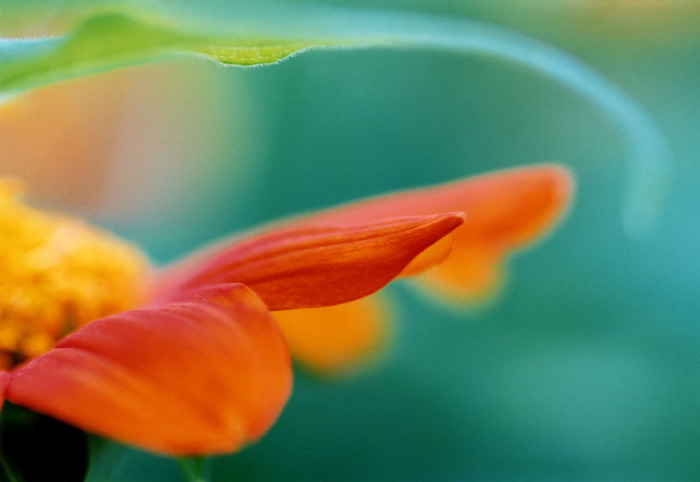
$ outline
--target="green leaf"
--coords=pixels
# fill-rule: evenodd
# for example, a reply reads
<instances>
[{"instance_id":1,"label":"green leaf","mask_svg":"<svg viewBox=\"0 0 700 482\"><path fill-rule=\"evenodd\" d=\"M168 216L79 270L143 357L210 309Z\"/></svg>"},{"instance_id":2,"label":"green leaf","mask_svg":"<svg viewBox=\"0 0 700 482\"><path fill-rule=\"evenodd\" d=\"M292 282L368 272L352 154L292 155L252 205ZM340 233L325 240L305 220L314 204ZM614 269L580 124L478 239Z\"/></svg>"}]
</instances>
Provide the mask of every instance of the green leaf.
<instances>
[{"instance_id":1,"label":"green leaf","mask_svg":"<svg viewBox=\"0 0 700 482\"><path fill-rule=\"evenodd\" d=\"M74 23L75 27L62 36L38 39L0 39L0 95L7 95L48 83L112 69L170 58L183 53L204 56L223 64L245 66L273 63L308 48L378 46L396 48L438 49L493 57L532 69L584 96L605 111L617 124L628 146L631 162L627 199L623 216L626 227L633 235L650 231L658 214L669 176L670 157L664 136L643 109L613 84L579 61L541 42L502 28L466 19L435 17L392 11L353 10L321 5L280 4L260 2L201 0L172 0L156 2L34 1L4 2L0 27L27 17L29 11L49 13Z\"/></svg>"},{"instance_id":2,"label":"green leaf","mask_svg":"<svg viewBox=\"0 0 700 482\"><path fill-rule=\"evenodd\" d=\"M297 51L310 46L311 42L302 42L291 39L277 40L229 37L225 35L214 36L159 24L148 18L116 11L100 13L86 18L74 30L63 36L35 40L13 39L0 39L0 92L11 93L54 82L117 68L170 58L179 53L203 54L223 64L247 66L275 62Z\"/></svg>"}]
</instances>

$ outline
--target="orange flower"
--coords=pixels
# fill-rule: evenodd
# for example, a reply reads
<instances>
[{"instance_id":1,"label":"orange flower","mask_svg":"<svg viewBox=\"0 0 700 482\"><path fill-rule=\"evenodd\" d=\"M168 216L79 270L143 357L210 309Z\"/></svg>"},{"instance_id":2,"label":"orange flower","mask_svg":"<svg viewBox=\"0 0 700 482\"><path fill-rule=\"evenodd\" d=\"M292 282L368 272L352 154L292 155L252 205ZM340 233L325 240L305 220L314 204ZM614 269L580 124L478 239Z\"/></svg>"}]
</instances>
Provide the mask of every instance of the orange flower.
<instances>
[{"instance_id":1,"label":"orange flower","mask_svg":"<svg viewBox=\"0 0 700 482\"><path fill-rule=\"evenodd\" d=\"M366 222L391 216L418 215L451 210L467 212L464 225L422 253L402 271L401 276L419 275L412 278L418 286L439 299L458 306L485 301L496 293L501 281L502 262L508 254L540 238L562 215L568 205L573 185L569 173L560 166L544 165L492 173L430 188L396 193L327 211L295 222L308 224L349 223ZM342 373L379 350L379 346L385 338L387 303L379 293L350 303L311 310L291 310L274 313L297 360L307 368L320 375L333 376Z\"/></svg>"},{"instance_id":2,"label":"orange flower","mask_svg":"<svg viewBox=\"0 0 700 482\"><path fill-rule=\"evenodd\" d=\"M293 355L328 358L335 364L344 356L350 359L345 341L363 338L364 323L353 333L353 318L360 319L375 305L357 305L398 275L419 273L440 262L445 268L429 275L438 290L450 285L451 293L480 291L493 280L485 266L545 230L561 214L570 194L569 175L559 167L545 166L506 172L426 190L393 195L286 222L213 246L163 270L152 270L135 249L79 222L23 206L10 183L0 184L0 270L7 285L0 303L0 351L7 371L0 371L0 387L5 399L89 431L153 451L175 455L189 455L231 452L263 435L278 416L291 391L290 347ZM273 317L298 319L308 313L309 327L322 327L339 321L338 329L321 338L312 335L307 346L289 321L282 321L286 340ZM452 264L479 261L481 267L464 278ZM465 230L463 210L475 220ZM448 256L450 237L454 242L452 255Z\"/></svg>"}]
</instances>

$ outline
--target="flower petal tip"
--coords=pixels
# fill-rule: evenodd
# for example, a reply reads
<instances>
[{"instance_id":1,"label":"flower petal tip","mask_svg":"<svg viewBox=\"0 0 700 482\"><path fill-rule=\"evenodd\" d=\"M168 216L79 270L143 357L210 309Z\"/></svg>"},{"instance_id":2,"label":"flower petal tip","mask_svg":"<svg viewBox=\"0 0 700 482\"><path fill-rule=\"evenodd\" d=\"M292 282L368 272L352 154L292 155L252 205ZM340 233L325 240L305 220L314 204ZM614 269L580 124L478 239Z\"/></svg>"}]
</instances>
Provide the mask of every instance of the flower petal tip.
<instances>
[{"instance_id":1,"label":"flower petal tip","mask_svg":"<svg viewBox=\"0 0 700 482\"><path fill-rule=\"evenodd\" d=\"M351 223L334 224L330 222L319 225L301 223L253 236L215 253L195 271L181 275L175 287L168 289L173 293L192 290L233 281L240 282L251 288L272 311L328 306L348 302L368 295L380 289L399 274L414 258L464 223L464 214L460 212L449 212L445 214L416 215L390 218L363 224Z\"/></svg>"},{"instance_id":2,"label":"flower petal tip","mask_svg":"<svg viewBox=\"0 0 700 482\"><path fill-rule=\"evenodd\" d=\"M533 169L541 168L540 175L544 180L548 180L551 185L553 204L560 206L560 214L566 211L571 205L576 188L576 181L573 172L568 168L559 164L544 164L539 166L535 166Z\"/></svg>"},{"instance_id":3,"label":"flower petal tip","mask_svg":"<svg viewBox=\"0 0 700 482\"><path fill-rule=\"evenodd\" d=\"M574 177L567 168L554 164L545 164L486 174L472 179L446 185L442 193L437 189L434 193L442 202L454 207L459 206L467 212L464 226L455 232L452 248L447 259L422 275L417 280L420 285L443 300L456 305L481 304L493 298L502 284L502 263L510 254L542 238L557 225L569 208L575 187Z\"/></svg>"}]
</instances>

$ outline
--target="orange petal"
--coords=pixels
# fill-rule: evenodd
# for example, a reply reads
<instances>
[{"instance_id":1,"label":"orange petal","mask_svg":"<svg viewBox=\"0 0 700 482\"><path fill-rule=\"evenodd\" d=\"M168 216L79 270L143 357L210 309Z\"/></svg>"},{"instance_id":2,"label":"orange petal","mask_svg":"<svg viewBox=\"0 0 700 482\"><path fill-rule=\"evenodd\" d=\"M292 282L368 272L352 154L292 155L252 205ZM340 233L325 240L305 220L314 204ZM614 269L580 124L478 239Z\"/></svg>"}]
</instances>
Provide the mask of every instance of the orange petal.
<instances>
[{"instance_id":1,"label":"orange petal","mask_svg":"<svg viewBox=\"0 0 700 482\"><path fill-rule=\"evenodd\" d=\"M293 309L326 306L347 302L369 295L382 287L396 276L420 253L462 224L464 215L457 213L408 217L358 226L327 227L313 226L292 228L274 231L253 237L230 247L213 256L196 271L192 272L181 282L182 270L176 266L173 271L162 273L155 289L162 295L177 289L189 290L212 284L239 282L248 286L256 292L271 310ZM185 261L189 270L193 263Z\"/></svg>"},{"instance_id":2,"label":"orange petal","mask_svg":"<svg viewBox=\"0 0 700 482\"><path fill-rule=\"evenodd\" d=\"M492 293L498 285L500 265L504 257L512 251L540 237L551 228L566 210L573 190L572 176L565 168L554 165L542 165L500 171L428 188L400 192L340 207L297 221L298 224L315 225L331 223L335 225L363 223L394 216L422 215L436 212L461 211L466 213L464 226L454 231L451 251L446 259L420 277L421 283L452 301L469 301L481 299ZM410 265L402 274L410 276L439 262L446 251L436 245L426 252L424 262Z\"/></svg>"},{"instance_id":3,"label":"orange petal","mask_svg":"<svg viewBox=\"0 0 700 482\"><path fill-rule=\"evenodd\" d=\"M378 293L374 295L347 303L328 307L280 311L274 312L273 316L283 331L293 357L300 364L318 374L328 376L338 375L362 362L367 360L376 353L386 338L388 315L385 303Z\"/></svg>"},{"instance_id":4,"label":"orange petal","mask_svg":"<svg viewBox=\"0 0 700 482\"><path fill-rule=\"evenodd\" d=\"M61 341L55 348L14 371L7 390L7 400L51 416L85 430L150 450L175 455L191 455L230 452L261 436L276 419L288 397L291 387L290 357L282 335L267 309L252 291L240 285L221 285L208 288L185 299L119 314L93 322Z\"/></svg>"},{"instance_id":5,"label":"orange petal","mask_svg":"<svg viewBox=\"0 0 700 482\"><path fill-rule=\"evenodd\" d=\"M456 233L451 253L448 259L416 279L424 286L453 302L479 301L491 296L499 286L501 275L501 264L508 254L543 236L561 217L568 207L573 188L572 179L568 171L550 165L489 175L474 179L472 184L463 186L465 198L461 208L468 212L464 227ZM453 189L459 190L459 185L452 185Z\"/></svg>"}]
</instances>

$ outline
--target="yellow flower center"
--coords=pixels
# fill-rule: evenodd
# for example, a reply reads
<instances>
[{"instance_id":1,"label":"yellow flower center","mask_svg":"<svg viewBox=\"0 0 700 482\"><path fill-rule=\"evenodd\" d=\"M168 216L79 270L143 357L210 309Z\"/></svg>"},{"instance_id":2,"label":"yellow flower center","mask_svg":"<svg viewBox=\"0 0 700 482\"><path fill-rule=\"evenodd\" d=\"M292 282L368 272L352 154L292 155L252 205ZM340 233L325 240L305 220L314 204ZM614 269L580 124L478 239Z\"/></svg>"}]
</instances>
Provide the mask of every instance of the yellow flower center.
<instances>
[{"instance_id":1,"label":"yellow flower center","mask_svg":"<svg viewBox=\"0 0 700 482\"><path fill-rule=\"evenodd\" d=\"M30 208L17 200L22 186L15 180L0 178L0 368L9 368L22 361L36 356L48 350L61 338L75 329L91 321L131 308L144 300L146 293L146 261L139 251L126 243L74 219Z\"/></svg>"}]
</instances>

